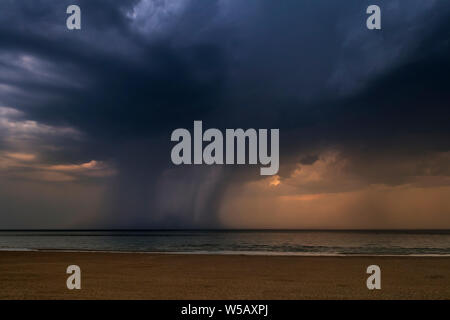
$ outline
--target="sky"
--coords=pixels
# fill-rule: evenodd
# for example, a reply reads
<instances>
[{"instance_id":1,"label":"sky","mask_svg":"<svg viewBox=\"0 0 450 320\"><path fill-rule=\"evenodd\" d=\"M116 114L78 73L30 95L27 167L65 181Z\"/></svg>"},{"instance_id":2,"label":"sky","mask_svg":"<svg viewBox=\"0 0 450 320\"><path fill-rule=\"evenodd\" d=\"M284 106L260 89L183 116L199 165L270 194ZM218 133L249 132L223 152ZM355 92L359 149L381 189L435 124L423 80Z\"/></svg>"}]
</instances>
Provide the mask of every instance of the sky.
<instances>
[{"instance_id":1,"label":"sky","mask_svg":"<svg viewBox=\"0 0 450 320\"><path fill-rule=\"evenodd\" d=\"M450 228L450 2L442 0L337 1L327 0L120 0L1 0L0 5L0 229L35 228L258 228L419 229ZM276 176L259 176L259 166L242 165L226 166L215 165L175 166L170 160L171 134L177 127L192 130L194 120L202 120L204 128L280 128L280 170ZM373 3L381 7L381 30L368 30L366 8ZM81 30L68 30L66 9L71 3L81 7Z\"/></svg>"}]
</instances>

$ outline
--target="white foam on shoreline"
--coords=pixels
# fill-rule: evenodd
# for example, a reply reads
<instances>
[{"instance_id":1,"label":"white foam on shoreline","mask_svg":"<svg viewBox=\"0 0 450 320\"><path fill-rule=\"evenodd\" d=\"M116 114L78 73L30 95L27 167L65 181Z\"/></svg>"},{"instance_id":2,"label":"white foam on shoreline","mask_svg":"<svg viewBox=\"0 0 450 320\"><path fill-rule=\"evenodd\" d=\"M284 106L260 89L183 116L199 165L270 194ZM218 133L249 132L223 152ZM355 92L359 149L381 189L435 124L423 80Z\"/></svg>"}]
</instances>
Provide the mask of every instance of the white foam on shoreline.
<instances>
[{"instance_id":1,"label":"white foam on shoreline","mask_svg":"<svg viewBox=\"0 0 450 320\"><path fill-rule=\"evenodd\" d=\"M128 251L106 250L80 250L58 249L41 249L19 248L0 248L0 251L15 252L42 252L53 253L57 252L64 253L111 253L134 254L149 254L172 255L232 255L237 256L241 255L248 256L290 256L313 257L450 257L450 254L365 254L367 253L355 254L329 253L299 252L284 252L262 251L188 251L182 252L172 251Z\"/></svg>"},{"instance_id":2,"label":"white foam on shoreline","mask_svg":"<svg viewBox=\"0 0 450 320\"><path fill-rule=\"evenodd\" d=\"M6 251L11 252L9 251L15 252L34 251L38 251L40 250L25 248L0 248L0 251Z\"/></svg>"}]
</instances>

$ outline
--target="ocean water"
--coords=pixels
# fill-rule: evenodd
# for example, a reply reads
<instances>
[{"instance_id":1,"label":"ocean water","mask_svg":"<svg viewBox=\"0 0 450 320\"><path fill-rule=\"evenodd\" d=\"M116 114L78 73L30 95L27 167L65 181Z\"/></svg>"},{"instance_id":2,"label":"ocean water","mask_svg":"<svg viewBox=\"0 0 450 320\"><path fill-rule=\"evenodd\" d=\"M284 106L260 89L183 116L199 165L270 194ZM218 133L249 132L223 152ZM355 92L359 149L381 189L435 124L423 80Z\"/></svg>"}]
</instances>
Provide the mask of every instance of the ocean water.
<instances>
[{"instance_id":1,"label":"ocean water","mask_svg":"<svg viewBox=\"0 0 450 320\"><path fill-rule=\"evenodd\" d=\"M385 231L266 231L259 231L0 231L0 250L48 250L146 252L207 254L205 253L226 254L295 255L450 255L450 231L423 231L417 232Z\"/></svg>"}]
</instances>

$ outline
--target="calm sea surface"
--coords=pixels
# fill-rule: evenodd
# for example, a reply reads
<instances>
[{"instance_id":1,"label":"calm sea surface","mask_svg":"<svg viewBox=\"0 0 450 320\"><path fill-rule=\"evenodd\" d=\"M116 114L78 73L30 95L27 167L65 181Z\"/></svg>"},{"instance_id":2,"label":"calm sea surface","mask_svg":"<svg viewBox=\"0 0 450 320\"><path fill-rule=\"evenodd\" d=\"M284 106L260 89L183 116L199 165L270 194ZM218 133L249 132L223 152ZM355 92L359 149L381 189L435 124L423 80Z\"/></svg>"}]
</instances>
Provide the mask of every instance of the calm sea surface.
<instances>
[{"instance_id":1,"label":"calm sea surface","mask_svg":"<svg viewBox=\"0 0 450 320\"><path fill-rule=\"evenodd\" d=\"M0 231L0 250L51 250L104 251L198 253L196 254L209 253L225 254L234 253L242 254L289 255L446 255L450 255L450 231L428 232L384 232L302 231L19 231Z\"/></svg>"}]
</instances>

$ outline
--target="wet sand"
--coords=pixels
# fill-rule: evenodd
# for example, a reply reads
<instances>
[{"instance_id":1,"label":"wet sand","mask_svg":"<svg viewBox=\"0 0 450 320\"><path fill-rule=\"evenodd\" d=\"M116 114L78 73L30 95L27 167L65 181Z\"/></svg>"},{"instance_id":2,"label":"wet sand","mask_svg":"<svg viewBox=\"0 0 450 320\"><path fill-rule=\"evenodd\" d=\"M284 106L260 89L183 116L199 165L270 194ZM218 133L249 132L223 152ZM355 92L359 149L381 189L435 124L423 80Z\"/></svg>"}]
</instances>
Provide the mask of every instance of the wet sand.
<instances>
[{"instance_id":1,"label":"wet sand","mask_svg":"<svg viewBox=\"0 0 450 320\"><path fill-rule=\"evenodd\" d=\"M183 299L450 299L450 257L318 257L218 255L152 254L141 253L59 252L0 252L0 299ZM373 264L380 265L382 290L368 290L366 286L366 267ZM81 290L68 290L66 286L66 267L73 264L81 267Z\"/></svg>"}]
</instances>

